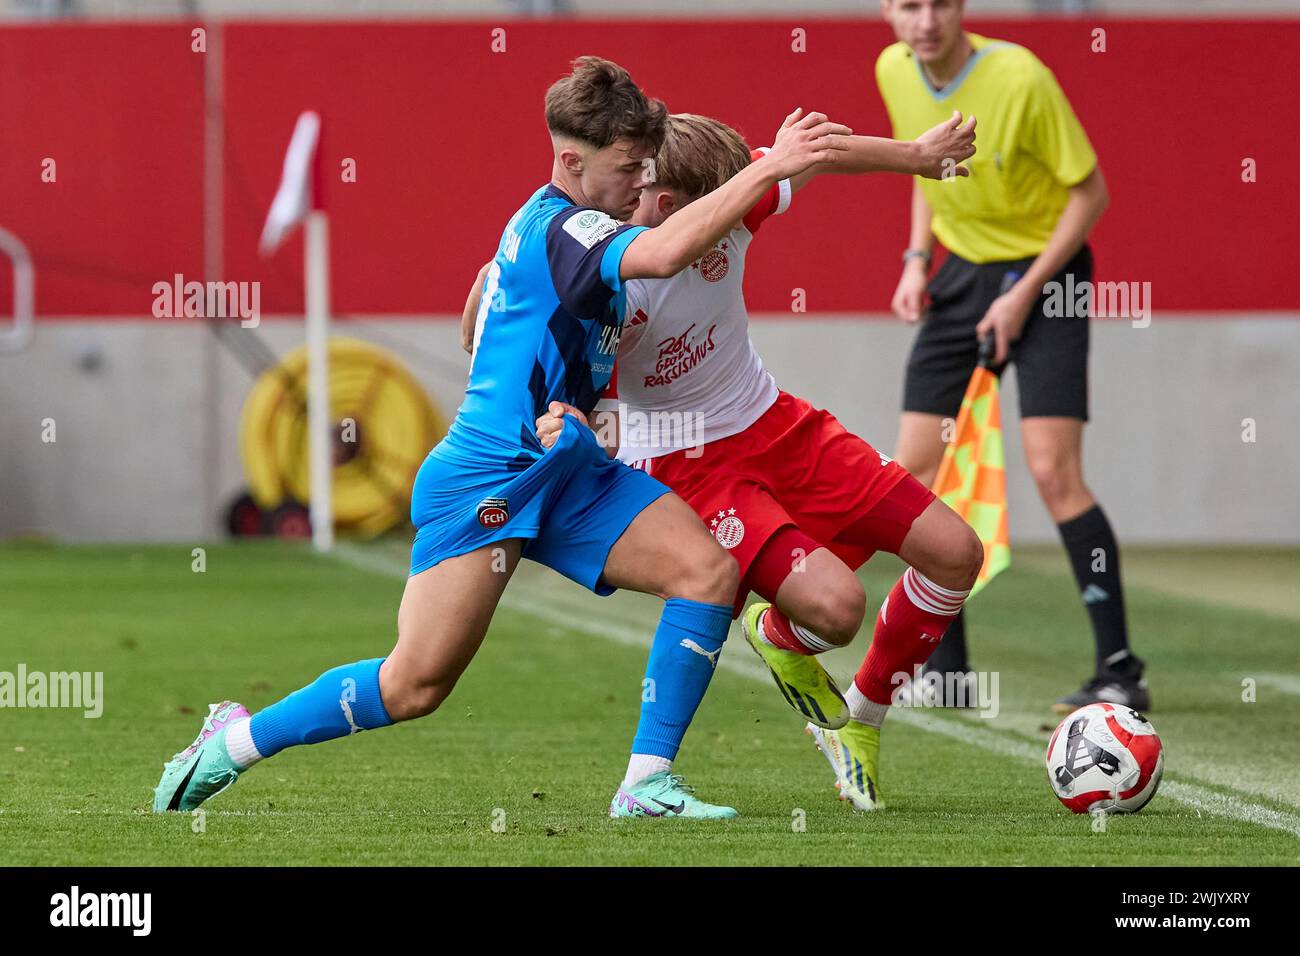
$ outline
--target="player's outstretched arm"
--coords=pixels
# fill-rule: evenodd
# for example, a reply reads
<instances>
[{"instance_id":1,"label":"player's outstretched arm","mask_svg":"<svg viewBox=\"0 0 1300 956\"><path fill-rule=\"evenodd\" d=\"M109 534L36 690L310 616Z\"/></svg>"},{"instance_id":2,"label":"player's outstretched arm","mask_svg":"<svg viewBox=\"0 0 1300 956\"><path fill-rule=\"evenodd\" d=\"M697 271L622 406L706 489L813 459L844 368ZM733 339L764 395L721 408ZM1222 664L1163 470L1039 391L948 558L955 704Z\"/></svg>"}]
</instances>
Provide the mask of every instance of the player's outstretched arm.
<instances>
[{"instance_id":1,"label":"player's outstretched arm","mask_svg":"<svg viewBox=\"0 0 1300 956\"><path fill-rule=\"evenodd\" d=\"M959 164L975 155L975 117L963 121L960 111L955 111L951 118L937 125L913 141L903 141L879 137L847 136L844 150L831 165L814 165L791 179L792 190L796 191L817 175L827 172L854 174L885 172L921 176L925 178L940 179L969 175L968 168Z\"/></svg>"},{"instance_id":2,"label":"player's outstretched arm","mask_svg":"<svg viewBox=\"0 0 1300 956\"><path fill-rule=\"evenodd\" d=\"M477 315L479 309L484 280L492 264L490 259L481 269L476 278L467 298L462 317L461 330L461 343L464 350L468 353L472 354Z\"/></svg>"},{"instance_id":3,"label":"player's outstretched arm","mask_svg":"<svg viewBox=\"0 0 1300 956\"><path fill-rule=\"evenodd\" d=\"M797 109L786 119L770 151L710 194L690 203L654 229L643 231L631 241L621 258L619 274L622 279L667 277L677 273L704 254L734 227L774 183L791 177L815 164L834 165L843 153L852 131L848 127L828 121L823 113L812 113L801 117L802 109Z\"/></svg>"}]
</instances>

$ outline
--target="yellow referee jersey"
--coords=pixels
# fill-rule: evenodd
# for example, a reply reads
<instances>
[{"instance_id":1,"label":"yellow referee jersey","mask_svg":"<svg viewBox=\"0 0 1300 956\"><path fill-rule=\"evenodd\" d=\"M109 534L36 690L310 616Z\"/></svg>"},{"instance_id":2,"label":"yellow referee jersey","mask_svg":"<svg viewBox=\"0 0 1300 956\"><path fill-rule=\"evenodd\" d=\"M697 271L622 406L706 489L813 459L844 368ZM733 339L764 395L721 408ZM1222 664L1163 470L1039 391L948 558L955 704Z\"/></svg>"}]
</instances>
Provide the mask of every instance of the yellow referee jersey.
<instances>
[{"instance_id":1,"label":"yellow referee jersey","mask_svg":"<svg viewBox=\"0 0 1300 956\"><path fill-rule=\"evenodd\" d=\"M967 33L973 52L963 68L943 90L935 90L909 47L900 41L884 49L876 63L876 81L889 113L895 138L912 140L956 111L977 117L977 153L968 163L971 177L940 181L917 178L934 215L932 231L945 248L974 263L1033 257L1043 250L1066 203L1068 188L1084 180L1097 165L1097 156L1054 75L1033 53L1021 46Z\"/></svg>"}]
</instances>

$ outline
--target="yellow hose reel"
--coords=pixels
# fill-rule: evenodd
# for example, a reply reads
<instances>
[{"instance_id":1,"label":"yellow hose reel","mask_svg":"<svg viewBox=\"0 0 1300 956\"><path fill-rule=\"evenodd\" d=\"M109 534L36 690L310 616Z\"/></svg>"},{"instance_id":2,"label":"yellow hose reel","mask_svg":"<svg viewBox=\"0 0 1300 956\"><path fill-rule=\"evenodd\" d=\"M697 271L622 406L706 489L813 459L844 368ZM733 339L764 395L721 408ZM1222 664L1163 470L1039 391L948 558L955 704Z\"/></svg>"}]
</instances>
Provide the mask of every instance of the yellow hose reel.
<instances>
[{"instance_id":1,"label":"yellow hose reel","mask_svg":"<svg viewBox=\"0 0 1300 956\"><path fill-rule=\"evenodd\" d=\"M408 519L410 494L417 470L432 447L446 432L446 423L419 383L394 355L361 340L333 337L329 343L329 399L333 448L333 508L336 527L362 536L377 535ZM307 362L305 346L295 349L257 379L245 402L240 420L240 452L252 499L266 513L288 501L308 504L310 493L306 391Z\"/></svg>"}]
</instances>

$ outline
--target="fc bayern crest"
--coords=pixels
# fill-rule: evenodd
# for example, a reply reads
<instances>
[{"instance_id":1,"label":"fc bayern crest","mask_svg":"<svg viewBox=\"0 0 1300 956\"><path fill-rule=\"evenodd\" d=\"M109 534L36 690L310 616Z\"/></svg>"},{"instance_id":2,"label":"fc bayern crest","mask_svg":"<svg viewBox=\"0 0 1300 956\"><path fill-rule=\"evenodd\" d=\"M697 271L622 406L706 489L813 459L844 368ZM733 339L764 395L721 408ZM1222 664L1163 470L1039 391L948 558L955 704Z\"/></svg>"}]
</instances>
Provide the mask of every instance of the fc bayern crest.
<instances>
[{"instance_id":1,"label":"fc bayern crest","mask_svg":"<svg viewBox=\"0 0 1300 956\"><path fill-rule=\"evenodd\" d=\"M735 516L735 508L730 508L725 512L720 510L711 522L711 531L720 545L729 550L739 545L743 539L745 532L745 528L742 520Z\"/></svg>"},{"instance_id":2,"label":"fc bayern crest","mask_svg":"<svg viewBox=\"0 0 1300 956\"><path fill-rule=\"evenodd\" d=\"M478 522L485 528L496 528L505 524L509 518L509 508L507 499L490 497L482 500L478 505L476 511Z\"/></svg>"},{"instance_id":3,"label":"fc bayern crest","mask_svg":"<svg viewBox=\"0 0 1300 956\"><path fill-rule=\"evenodd\" d=\"M727 275L729 268L729 263L725 252L715 248L705 255L700 263L700 273L707 281L714 282L720 281Z\"/></svg>"}]
</instances>

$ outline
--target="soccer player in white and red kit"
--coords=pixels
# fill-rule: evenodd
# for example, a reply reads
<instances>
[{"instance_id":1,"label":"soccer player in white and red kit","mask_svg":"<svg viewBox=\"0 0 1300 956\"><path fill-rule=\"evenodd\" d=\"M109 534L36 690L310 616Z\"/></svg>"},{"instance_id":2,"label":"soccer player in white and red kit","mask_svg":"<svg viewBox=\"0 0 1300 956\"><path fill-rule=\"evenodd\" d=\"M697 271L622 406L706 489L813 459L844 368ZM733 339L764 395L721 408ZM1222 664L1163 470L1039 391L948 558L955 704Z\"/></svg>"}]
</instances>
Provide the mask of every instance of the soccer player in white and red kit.
<instances>
[{"instance_id":1,"label":"soccer player in white and red kit","mask_svg":"<svg viewBox=\"0 0 1300 956\"><path fill-rule=\"evenodd\" d=\"M765 600L745 613L745 636L768 665L787 701L809 719L809 728L835 770L841 796L863 810L877 807L879 732L898 680L925 661L962 605L983 561L981 543L966 523L896 463L844 428L832 415L777 387L750 340L742 286L746 251L765 220L789 207L792 196L819 170L778 183L715 247L677 276L628 282L615 378L592 418L598 434L609 428L595 416L618 407L620 415L618 458L664 482L693 507L738 562L742 577L733 612L738 616L751 589ZM654 164L655 182L644 189L633 223L655 227L683 206L715 189L756 157L732 128L703 116L671 115L668 133ZM892 171L936 177L964 173L955 163L973 154L973 127L958 115L911 143L856 136L830 172ZM865 595L854 571L878 550L897 554L910 565L881 605L869 651L845 697L813 655L851 642L865 617ZM633 755L627 780L663 769ZM539 419L539 436L546 445L561 419Z\"/></svg>"}]
</instances>

